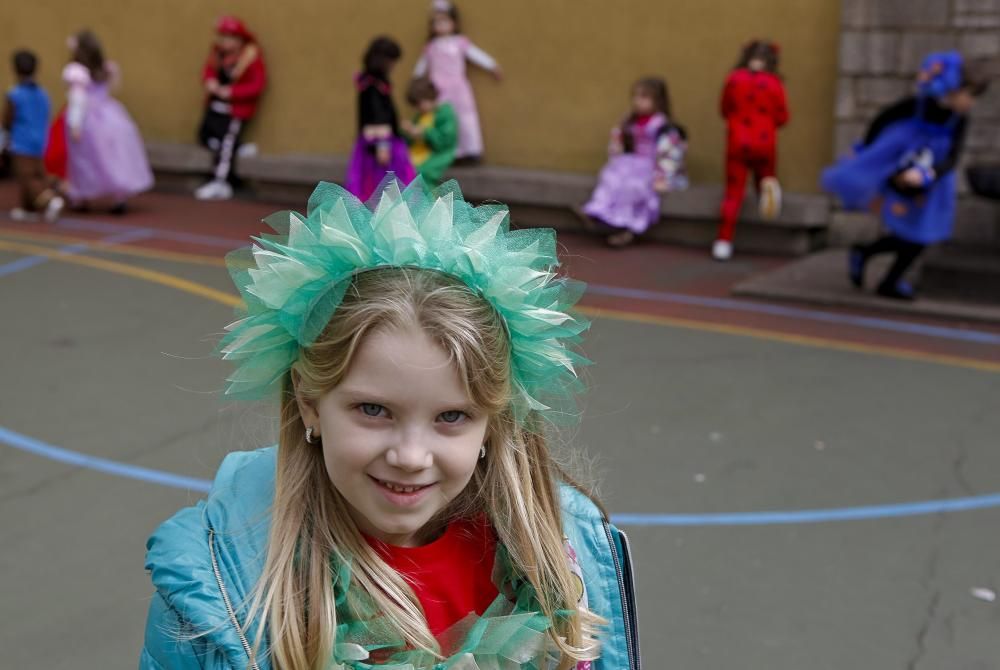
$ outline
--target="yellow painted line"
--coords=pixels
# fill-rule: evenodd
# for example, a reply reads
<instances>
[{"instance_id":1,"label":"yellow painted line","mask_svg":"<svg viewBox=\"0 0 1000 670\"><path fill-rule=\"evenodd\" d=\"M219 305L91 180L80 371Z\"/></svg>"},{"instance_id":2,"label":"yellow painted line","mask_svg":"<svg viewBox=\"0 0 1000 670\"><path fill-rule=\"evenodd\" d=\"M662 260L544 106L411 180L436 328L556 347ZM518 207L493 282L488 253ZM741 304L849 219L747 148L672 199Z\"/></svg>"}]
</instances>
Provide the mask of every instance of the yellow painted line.
<instances>
[{"instance_id":1,"label":"yellow painted line","mask_svg":"<svg viewBox=\"0 0 1000 670\"><path fill-rule=\"evenodd\" d=\"M0 240L0 249L32 255L44 256L53 260L85 266L158 284L234 307L242 305L242 301L238 296L211 288L202 284L168 274L114 261L68 253L42 246Z\"/></svg>"},{"instance_id":2,"label":"yellow painted line","mask_svg":"<svg viewBox=\"0 0 1000 670\"><path fill-rule=\"evenodd\" d=\"M785 333L771 330L697 320L655 315L603 308L581 306L579 310L588 316L722 334L777 342L805 347L826 349L957 367L1000 374L1000 363L955 356L932 353ZM238 296L172 275L114 261L66 253L40 246L0 240L0 248L31 255L42 255L57 261L72 263L127 276L170 287L233 307L243 305Z\"/></svg>"},{"instance_id":3,"label":"yellow painted line","mask_svg":"<svg viewBox=\"0 0 1000 670\"><path fill-rule=\"evenodd\" d=\"M118 254L174 262L221 267L227 266L224 259L220 257L182 252L173 252L120 244L110 244L101 242L97 240L72 236L4 230L0 230L0 239L14 239L29 240L39 242L83 244L96 250Z\"/></svg>"},{"instance_id":4,"label":"yellow painted line","mask_svg":"<svg viewBox=\"0 0 1000 670\"><path fill-rule=\"evenodd\" d=\"M708 332L766 340L807 347L828 349L945 365L996 373L1000 373L1000 363L969 358L882 346L785 333L771 330L697 320L654 315L602 308L580 306L579 311L589 316Z\"/></svg>"}]
</instances>

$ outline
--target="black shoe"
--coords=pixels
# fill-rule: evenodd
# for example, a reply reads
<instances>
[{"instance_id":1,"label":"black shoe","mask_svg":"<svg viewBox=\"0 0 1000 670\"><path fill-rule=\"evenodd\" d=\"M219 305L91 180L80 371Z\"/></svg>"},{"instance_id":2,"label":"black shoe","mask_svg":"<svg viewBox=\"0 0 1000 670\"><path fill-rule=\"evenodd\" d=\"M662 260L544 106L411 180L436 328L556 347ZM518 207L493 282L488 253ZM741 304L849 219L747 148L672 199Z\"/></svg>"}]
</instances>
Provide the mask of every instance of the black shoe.
<instances>
[{"instance_id":1,"label":"black shoe","mask_svg":"<svg viewBox=\"0 0 1000 670\"><path fill-rule=\"evenodd\" d=\"M117 216L121 216L125 214L127 210L126 202L120 202L112 206L110 210L109 210L111 214Z\"/></svg>"},{"instance_id":2,"label":"black shoe","mask_svg":"<svg viewBox=\"0 0 1000 670\"><path fill-rule=\"evenodd\" d=\"M863 288L865 266L867 260L864 253L859 245L855 245L850 248L848 259L848 269L850 282L857 288Z\"/></svg>"},{"instance_id":3,"label":"black shoe","mask_svg":"<svg viewBox=\"0 0 1000 670\"><path fill-rule=\"evenodd\" d=\"M916 296L913 287L905 281L898 281L895 285L891 285L884 282L878 286L876 293L881 296L894 299L906 301L914 301Z\"/></svg>"}]
</instances>

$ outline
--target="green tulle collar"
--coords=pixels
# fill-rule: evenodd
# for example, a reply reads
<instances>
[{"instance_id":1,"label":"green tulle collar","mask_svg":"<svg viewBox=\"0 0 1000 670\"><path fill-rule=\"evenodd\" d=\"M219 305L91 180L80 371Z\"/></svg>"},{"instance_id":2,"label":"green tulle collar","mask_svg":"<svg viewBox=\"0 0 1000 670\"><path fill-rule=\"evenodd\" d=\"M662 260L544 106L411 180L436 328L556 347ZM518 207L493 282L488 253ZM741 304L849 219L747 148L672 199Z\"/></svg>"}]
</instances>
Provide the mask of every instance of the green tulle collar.
<instances>
[{"instance_id":1,"label":"green tulle collar","mask_svg":"<svg viewBox=\"0 0 1000 670\"><path fill-rule=\"evenodd\" d=\"M351 587L350 568L346 563L336 565L335 593L338 622L334 652L334 666L362 670L544 670L555 659L547 632L553 622L540 612L535 591L529 581L518 576L506 550L498 544L492 576L500 594L481 616L471 613L438 637L444 659L424 651L409 648L386 618L378 613L370 597L359 589ZM555 616L562 618L574 615L571 610L559 610Z\"/></svg>"}]
</instances>

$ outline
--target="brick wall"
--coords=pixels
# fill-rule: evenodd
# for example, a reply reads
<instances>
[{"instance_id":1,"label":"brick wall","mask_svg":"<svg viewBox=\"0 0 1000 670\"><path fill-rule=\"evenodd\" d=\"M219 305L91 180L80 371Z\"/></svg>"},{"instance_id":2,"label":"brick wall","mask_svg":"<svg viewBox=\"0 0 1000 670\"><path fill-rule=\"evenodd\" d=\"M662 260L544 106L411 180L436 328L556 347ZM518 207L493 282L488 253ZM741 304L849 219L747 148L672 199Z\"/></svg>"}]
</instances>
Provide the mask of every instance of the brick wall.
<instances>
[{"instance_id":1,"label":"brick wall","mask_svg":"<svg viewBox=\"0 0 1000 670\"><path fill-rule=\"evenodd\" d=\"M958 48L966 57L1000 57L1000 0L842 0L842 20L834 145L837 155L845 152L862 133L879 109L912 91L914 78L924 55L931 51ZM989 92L981 98L974 111L963 160L965 164L985 161L1000 162L1000 81L995 81Z\"/></svg>"}]
</instances>

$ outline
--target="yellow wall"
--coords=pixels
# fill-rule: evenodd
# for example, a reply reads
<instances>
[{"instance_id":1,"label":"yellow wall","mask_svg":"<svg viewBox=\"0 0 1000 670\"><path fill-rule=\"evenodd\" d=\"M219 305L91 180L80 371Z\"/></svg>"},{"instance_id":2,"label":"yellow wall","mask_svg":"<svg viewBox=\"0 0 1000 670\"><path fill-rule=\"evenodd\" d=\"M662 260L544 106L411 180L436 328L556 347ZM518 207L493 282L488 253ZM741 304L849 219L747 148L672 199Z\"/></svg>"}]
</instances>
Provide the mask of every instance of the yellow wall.
<instances>
[{"instance_id":1,"label":"yellow wall","mask_svg":"<svg viewBox=\"0 0 1000 670\"><path fill-rule=\"evenodd\" d=\"M766 35L781 42L793 121L781 137L780 173L789 188L813 191L820 166L830 159L839 17L838 0L523 0L461 1L466 34L500 61L506 76L500 84L478 71L471 76L480 104L489 161L496 164L593 172L604 162L607 131L627 111L629 83L642 74L665 75L671 88L677 118L687 126L691 137L690 170L697 181L720 181L724 126L716 113L719 88L742 43L753 36ZM103 39L108 56L120 63L125 79L119 93L149 140L191 141L201 113L200 68L209 45L214 17L225 12L239 13L259 35L267 56L272 81L250 135L265 152L346 153L353 140L355 106L351 80L368 39L378 33L395 35L405 50L394 77L399 98L425 37L427 2L415 0L368 0L353 2L326 0L86 0L35 0L0 3L0 45L32 47L42 58L42 82L62 101L58 72L66 57L65 37L80 27L91 27ZM0 84L11 84L9 65L0 73Z\"/></svg>"}]
</instances>

